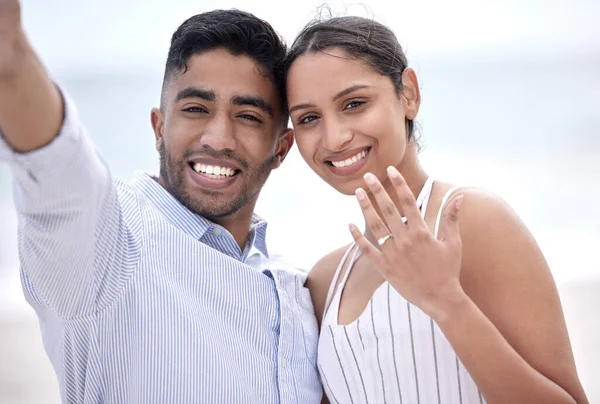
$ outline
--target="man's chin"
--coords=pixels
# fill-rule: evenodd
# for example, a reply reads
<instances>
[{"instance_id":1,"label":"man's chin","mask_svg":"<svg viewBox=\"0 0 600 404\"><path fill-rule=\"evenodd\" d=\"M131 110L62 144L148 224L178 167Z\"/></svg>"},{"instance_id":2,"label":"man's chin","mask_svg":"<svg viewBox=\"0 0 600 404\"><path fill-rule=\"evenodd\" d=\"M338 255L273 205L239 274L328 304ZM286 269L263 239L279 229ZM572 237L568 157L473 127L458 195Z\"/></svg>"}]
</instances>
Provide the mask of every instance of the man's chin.
<instances>
[{"instance_id":1,"label":"man's chin","mask_svg":"<svg viewBox=\"0 0 600 404\"><path fill-rule=\"evenodd\" d=\"M208 190L202 190L202 192L187 193L184 197L176 197L186 208L195 214L202 216L212 221L222 219L230 216L236 213L243 205L239 204L232 204L231 201L236 197L228 195L222 191Z\"/></svg>"}]
</instances>

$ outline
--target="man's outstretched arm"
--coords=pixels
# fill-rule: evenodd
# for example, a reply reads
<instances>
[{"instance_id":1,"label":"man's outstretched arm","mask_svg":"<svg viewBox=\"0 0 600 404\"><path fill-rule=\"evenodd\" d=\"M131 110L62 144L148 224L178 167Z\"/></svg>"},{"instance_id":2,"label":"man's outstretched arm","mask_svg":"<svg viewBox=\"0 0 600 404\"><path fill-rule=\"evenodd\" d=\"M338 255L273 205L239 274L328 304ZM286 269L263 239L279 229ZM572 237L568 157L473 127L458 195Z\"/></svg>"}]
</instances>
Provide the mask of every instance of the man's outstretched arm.
<instances>
[{"instance_id":1,"label":"man's outstretched arm","mask_svg":"<svg viewBox=\"0 0 600 404\"><path fill-rule=\"evenodd\" d=\"M28 41L21 26L21 16L19 0L0 0L0 130L3 134L5 141L11 146L14 151L21 153L31 152L49 144L58 134L63 121L64 109L62 98Z\"/></svg>"},{"instance_id":2,"label":"man's outstretched arm","mask_svg":"<svg viewBox=\"0 0 600 404\"><path fill-rule=\"evenodd\" d=\"M26 292L30 298L61 317L68 318L87 315L108 301L124 278L120 272L125 269L121 263L131 263L139 252L139 237L132 234L127 225L110 172L97 152L78 119L74 107L67 97L63 97L27 40L21 25L20 5L18 0L0 0L0 134L0 160L8 163L13 173L15 203L19 218L19 242L20 258Z\"/></svg>"}]
</instances>

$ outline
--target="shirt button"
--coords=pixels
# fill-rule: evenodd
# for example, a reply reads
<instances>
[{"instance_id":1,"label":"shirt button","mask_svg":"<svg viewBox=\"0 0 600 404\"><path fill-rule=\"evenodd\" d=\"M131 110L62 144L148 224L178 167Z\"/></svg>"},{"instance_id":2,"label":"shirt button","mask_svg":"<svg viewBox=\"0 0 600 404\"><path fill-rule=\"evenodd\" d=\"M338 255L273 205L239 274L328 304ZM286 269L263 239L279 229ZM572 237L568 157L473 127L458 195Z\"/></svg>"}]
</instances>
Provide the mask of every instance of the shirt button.
<instances>
[{"instance_id":1,"label":"shirt button","mask_svg":"<svg viewBox=\"0 0 600 404\"><path fill-rule=\"evenodd\" d=\"M281 361L281 365L283 369L286 369L287 367L287 361L284 357Z\"/></svg>"},{"instance_id":2,"label":"shirt button","mask_svg":"<svg viewBox=\"0 0 600 404\"><path fill-rule=\"evenodd\" d=\"M216 236L220 236L222 233L221 229L217 228L214 228L213 230L213 234Z\"/></svg>"}]
</instances>

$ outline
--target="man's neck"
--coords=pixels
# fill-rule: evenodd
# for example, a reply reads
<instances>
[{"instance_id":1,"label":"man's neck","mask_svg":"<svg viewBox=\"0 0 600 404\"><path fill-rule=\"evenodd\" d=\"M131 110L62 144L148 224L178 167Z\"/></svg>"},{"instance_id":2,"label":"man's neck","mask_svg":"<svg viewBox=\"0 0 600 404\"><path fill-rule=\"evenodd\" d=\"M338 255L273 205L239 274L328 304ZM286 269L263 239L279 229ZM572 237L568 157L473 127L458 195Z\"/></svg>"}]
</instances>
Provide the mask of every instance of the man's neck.
<instances>
[{"instance_id":1,"label":"man's neck","mask_svg":"<svg viewBox=\"0 0 600 404\"><path fill-rule=\"evenodd\" d=\"M241 251L244 251L247 241L253 215L253 210L255 203L251 203L238 211L234 215L214 220L215 223L223 227L231 233L239 247Z\"/></svg>"},{"instance_id":2,"label":"man's neck","mask_svg":"<svg viewBox=\"0 0 600 404\"><path fill-rule=\"evenodd\" d=\"M256 203L256 197L243 207L233 214L229 216L217 219L210 219L212 222L221 226L231 233L239 247L241 251L244 251L248 237L249 232ZM160 185L168 192L168 190L164 183L164 180L160 177L151 177Z\"/></svg>"}]
</instances>

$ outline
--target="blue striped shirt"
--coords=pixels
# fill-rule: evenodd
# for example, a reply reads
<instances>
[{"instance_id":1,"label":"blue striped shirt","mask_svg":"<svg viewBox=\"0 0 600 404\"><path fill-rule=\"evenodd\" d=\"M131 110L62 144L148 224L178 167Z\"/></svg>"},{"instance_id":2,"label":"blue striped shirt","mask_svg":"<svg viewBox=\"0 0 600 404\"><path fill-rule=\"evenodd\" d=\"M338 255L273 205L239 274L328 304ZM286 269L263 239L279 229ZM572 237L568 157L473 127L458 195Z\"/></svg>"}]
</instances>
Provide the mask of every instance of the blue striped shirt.
<instances>
[{"instance_id":1,"label":"blue striped shirt","mask_svg":"<svg viewBox=\"0 0 600 404\"><path fill-rule=\"evenodd\" d=\"M39 317L45 348L57 375L64 403L319 403L322 391L316 367L317 326L308 290L303 285L306 274L269 255L265 241L266 223L255 215L246 246L243 252L226 229L190 212L147 174L137 173L130 184L114 179L87 136L68 97L65 120L59 136L48 146L27 154L14 154L5 142L0 142L0 158L11 166L15 181L14 194L19 220L19 242L22 281L25 295Z\"/></svg>"}]
</instances>

